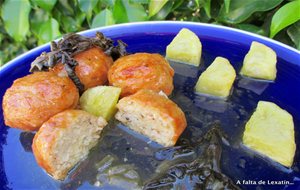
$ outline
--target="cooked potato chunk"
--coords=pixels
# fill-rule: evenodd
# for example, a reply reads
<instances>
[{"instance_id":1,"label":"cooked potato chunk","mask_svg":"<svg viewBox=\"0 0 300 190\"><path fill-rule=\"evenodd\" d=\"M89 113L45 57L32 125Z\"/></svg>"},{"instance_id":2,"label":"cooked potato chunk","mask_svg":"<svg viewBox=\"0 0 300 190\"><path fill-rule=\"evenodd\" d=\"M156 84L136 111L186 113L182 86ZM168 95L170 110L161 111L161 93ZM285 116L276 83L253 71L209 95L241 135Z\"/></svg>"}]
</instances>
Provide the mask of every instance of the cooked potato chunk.
<instances>
[{"instance_id":1,"label":"cooked potato chunk","mask_svg":"<svg viewBox=\"0 0 300 190\"><path fill-rule=\"evenodd\" d=\"M246 125L243 137L243 144L252 149L269 157L285 166L289 167L292 165L295 152L296 149L294 133L294 125L292 116L286 111L282 109L275 104L270 102L260 101L255 111Z\"/></svg>"},{"instance_id":2,"label":"cooked potato chunk","mask_svg":"<svg viewBox=\"0 0 300 190\"><path fill-rule=\"evenodd\" d=\"M166 52L166 58L169 59L181 61L192 65L199 66L200 62L201 55L202 49L202 45L197 35L188 29L184 28L175 36L175 37L172 41L167 47Z\"/></svg>"},{"instance_id":3,"label":"cooked potato chunk","mask_svg":"<svg viewBox=\"0 0 300 190\"><path fill-rule=\"evenodd\" d=\"M195 88L197 93L198 92L215 96L218 96L226 98L229 94L234 81L236 76L235 70L227 59L221 57L217 57L214 61L201 75L198 80Z\"/></svg>"},{"instance_id":4,"label":"cooked potato chunk","mask_svg":"<svg viewBox=\"0 0 300 190\"><path fill-rule=\"evenodd\" d=\"M88 112L97 116L101 116L107 120L107 121L115 114L116 110L116 105L118 101L120 93L121 93L121 89L117 87L107 86L98 86L89 89L84 92L80 98L80 105L82 109Z\"/></svg>"},{"instance_id":5,"label":"cooked potato chunk","mask_svg":"<svg viewBox=\"0 0 300 190\"><path fill-rule=\"evenodd\" d=\"M277 63L276 53L270 48L263 44L254 41L251 45L249 52L246 55L244 59L243 66L240 73L243 75L250 77L261 79L271 80L275 80L277 71L276 68L276 61Z\"/></svg>"}]
</instances>

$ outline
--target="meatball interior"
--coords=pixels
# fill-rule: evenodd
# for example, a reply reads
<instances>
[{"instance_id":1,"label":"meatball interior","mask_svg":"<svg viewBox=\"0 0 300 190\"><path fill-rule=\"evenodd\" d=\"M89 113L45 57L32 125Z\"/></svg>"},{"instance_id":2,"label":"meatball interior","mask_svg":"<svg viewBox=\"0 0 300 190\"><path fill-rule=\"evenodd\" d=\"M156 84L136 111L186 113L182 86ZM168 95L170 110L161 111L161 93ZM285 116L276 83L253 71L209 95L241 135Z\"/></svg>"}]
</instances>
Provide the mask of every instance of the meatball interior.
<instances>
[{"instance_id":1,"label":"meatball interior","mask_svg":"<svg viewBox=\"0 0 300 190\"><path fill-rule=\"evenodd\" d=\"M81 110L67 110L57 114L44 123L33 139L32 149L38 164L56 179L63 180L66 176L71 168L75 166L79 161L85 158L88 154L90 149L96 145L100 136L101 131L107 123L102 117L98 117Z\"/></svg>"}]
</instances>

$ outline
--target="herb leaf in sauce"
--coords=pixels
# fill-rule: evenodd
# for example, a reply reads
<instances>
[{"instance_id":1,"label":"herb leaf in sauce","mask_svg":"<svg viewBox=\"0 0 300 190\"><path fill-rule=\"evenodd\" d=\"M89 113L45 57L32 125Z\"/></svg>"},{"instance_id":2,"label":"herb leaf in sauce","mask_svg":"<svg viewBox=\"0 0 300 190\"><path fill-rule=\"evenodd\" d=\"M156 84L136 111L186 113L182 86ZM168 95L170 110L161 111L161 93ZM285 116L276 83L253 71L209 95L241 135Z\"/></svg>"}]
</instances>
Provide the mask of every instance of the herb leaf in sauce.
<instances>
[{"instance_id":1,"label":"herb leaf in sauce","mask_svg":"<svg viewBox=\"0 0 300 190\"><path fill-rule=\"evenodd\" d=\"M189 163L187 162L183 162L174 165L170 168L166 170L163 174L156 177L152 180L145 184L144 189L150 190L151 189L186 189L215 189L241 189L235 185L231 179L222 173L220 166L220 161L222 150L222 134L219 128L214 127L205 134L204 138L200 141L199 146L204 146L202 153L193 161Z\"/></svg>"}]
</instances>

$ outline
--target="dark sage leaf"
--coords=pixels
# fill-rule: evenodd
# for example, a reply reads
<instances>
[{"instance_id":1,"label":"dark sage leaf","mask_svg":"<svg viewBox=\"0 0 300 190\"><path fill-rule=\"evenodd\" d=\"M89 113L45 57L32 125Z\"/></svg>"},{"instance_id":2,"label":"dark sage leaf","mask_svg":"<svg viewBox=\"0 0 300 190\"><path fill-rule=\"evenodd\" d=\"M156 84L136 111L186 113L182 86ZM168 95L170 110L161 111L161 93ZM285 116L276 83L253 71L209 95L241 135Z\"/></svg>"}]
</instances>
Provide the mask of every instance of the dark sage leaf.
<instances>
[{"instance_id":1,"label":"dark sage leaf","mask_svg":"<svg viewBox=\"0 0 300 190\"><path fill-rule=\"evenodd\" d=\"M101 32L97 32L95 38L91 38L83 36L76 34L68 34L62 37L64 38L60 40L57 43L53 41L51 43L51 52L47 53L43 53L32 62L31 65L30 72L41 71L47 71L55 66L56 64L61 63L63 64L68 76L74 83L78 89L80 94L84 91L84 86L81 82L78 76L76 75L75 70L76 65L78 64L76 60L72 58L75 55L88 49L92 47L97 47L101 48L104 52L110 56L115 60L122 56L127 55L126 48L127 45L123 42L119 40L117 46L114 46L114 42L110 38L106 38Z\"/></svg>"}]
</instances>

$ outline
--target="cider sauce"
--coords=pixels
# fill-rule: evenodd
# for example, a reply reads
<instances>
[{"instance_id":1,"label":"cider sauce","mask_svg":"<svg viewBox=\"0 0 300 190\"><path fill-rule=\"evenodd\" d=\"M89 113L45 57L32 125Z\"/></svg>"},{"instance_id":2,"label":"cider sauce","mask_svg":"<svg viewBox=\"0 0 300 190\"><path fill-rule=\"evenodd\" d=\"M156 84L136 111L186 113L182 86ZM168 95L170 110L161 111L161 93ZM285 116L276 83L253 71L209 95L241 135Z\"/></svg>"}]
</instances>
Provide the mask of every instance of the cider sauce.
<instances>
[{"instance_id":1,"label":"cider sauce","mask_svg":"<svg viewBox=\"0 0 300 190\"><path fill-rule=\"evenodd\" d=\"M218 125L224 133L224 138L222 142L222 152L220 160L221 171L226 175L236 184L238 180L252 181L267 180L287 180L292 182L299 180L295 175L299 173L297 162L292 169L288 169L273 161L243 147L241 141L245 125L254 111L258 101L267 96L264 92L272 83L265 81L258 81L237 75L231 94L226 100L194 93L194 87L199 76L211 62L213 58L206 54L205 60L201 60L200 68L174 62L170 62L175 71L174 82L174 91L170 97L185 113L188 125L174 148L162 153L162 146L139 134L132 131L117 121L112 119L102 133L98 144L91 151L88 157L77 165L70 173L64 182L55 181L38 167L31 152L31 142L34 134L12 129L8 130L6 147L4 147L4 154L10 154L10 157L16 157L11 163L19 163L13 166L6 160L6 172L10 173L11 167L15 170L21 170L32 176L32 183L40 186L40 189L51 189L55 188L66 189L142 189L144 184L158 176L177 164L191 162L201 155L199 141L212 126ZM284 188L285 184L269 187L257 184L237 184L242 189L273 189ZM16 175L15 178L7 181L21 180ZM187 182L186 187L193 188ZM20 144L13 149L15 143ZM273 179L268 178L273 175Z\"/></svg>"}]
</instances>

